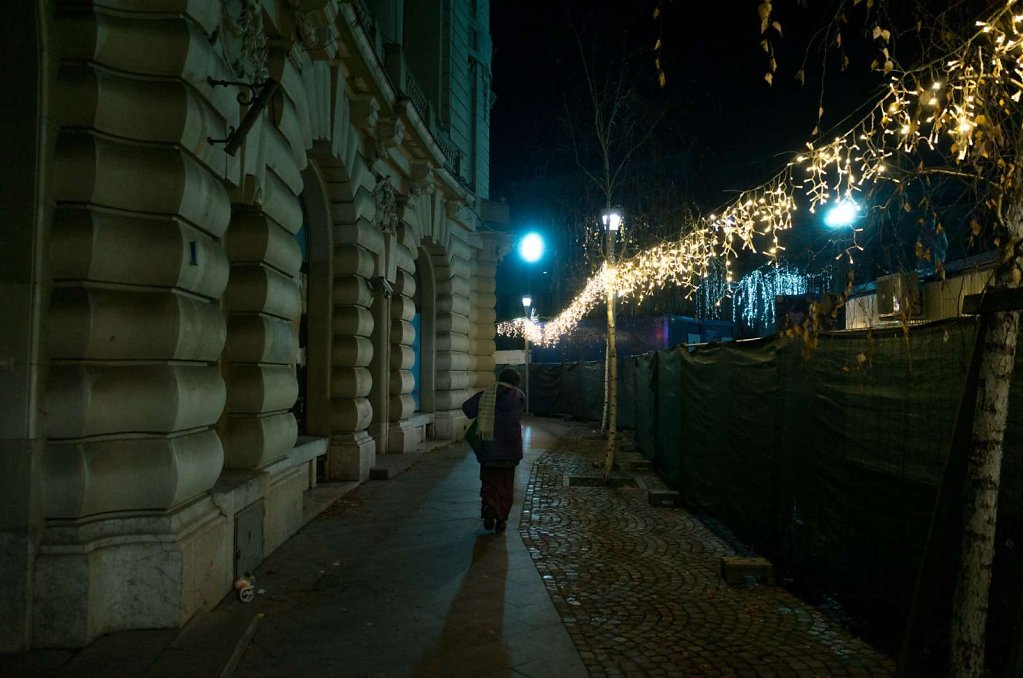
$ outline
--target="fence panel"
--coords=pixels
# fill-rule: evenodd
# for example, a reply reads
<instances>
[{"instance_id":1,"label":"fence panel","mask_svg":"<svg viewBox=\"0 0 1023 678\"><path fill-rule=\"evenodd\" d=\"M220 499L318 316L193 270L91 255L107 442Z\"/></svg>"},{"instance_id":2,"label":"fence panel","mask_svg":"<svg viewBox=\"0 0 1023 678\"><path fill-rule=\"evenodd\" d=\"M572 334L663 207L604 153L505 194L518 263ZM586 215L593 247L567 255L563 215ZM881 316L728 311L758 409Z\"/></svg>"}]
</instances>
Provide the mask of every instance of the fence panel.
<instances>
[{"instance_id":1,"label":"fence panel","mask_svg":"<svg viewBox=\"0 0 1023 678\"><path fill-rule=\"evenodd\" d=\"M656 376L657 353L648 353L636 357L635 404L636 442L640 452L646 458L653 461L656 455L657 407Z\"/></svg>"}]
</instances>

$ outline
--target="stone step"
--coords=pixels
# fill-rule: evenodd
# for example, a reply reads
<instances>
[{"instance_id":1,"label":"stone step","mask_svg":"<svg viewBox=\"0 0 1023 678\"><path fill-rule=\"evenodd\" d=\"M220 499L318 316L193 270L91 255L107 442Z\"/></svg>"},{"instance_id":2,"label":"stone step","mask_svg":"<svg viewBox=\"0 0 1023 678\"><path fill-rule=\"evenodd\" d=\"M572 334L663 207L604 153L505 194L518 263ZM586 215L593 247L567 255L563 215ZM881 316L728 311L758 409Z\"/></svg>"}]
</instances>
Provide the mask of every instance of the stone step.
<instances>
[{"instance_id":1,"label":"stone step","mask_svg":"<svg viewBox=\"0 0 1023 678\"><path fill-rule=\"evenodd\" d=\"M720 573L725 582L732 585L745 584L752 580L769 585L774 585L775 581L773 566L771 562L764 558L758 557L725 556L720 559Z\"/></svg>"}]
</instances>

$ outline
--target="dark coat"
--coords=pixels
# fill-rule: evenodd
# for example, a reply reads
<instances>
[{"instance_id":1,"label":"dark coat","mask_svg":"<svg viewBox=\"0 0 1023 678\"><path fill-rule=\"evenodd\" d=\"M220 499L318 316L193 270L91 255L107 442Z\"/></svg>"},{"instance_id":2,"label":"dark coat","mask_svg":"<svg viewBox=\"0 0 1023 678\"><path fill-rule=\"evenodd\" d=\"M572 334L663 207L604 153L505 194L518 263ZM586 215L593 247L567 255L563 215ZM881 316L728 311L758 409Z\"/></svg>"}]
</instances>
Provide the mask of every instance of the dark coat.
<instances>
[{"instance_id":1,"label":"dark coat","mask_svg":"<svg viewBox=\"0 0 1023 678\"><path fill-rule=\"evenodd\" d=\"M523 449L521 425L521 416L525 409L525 394L517 388L502 385L498 386L495 408L494 439L492 443L488 441L484 455L477 455L482 463L493 461L518 462L523 458ZM479 403L483 392L480 391L462 404L462 411L471 419L478 417Z\"/></svg>"}]
</instances>

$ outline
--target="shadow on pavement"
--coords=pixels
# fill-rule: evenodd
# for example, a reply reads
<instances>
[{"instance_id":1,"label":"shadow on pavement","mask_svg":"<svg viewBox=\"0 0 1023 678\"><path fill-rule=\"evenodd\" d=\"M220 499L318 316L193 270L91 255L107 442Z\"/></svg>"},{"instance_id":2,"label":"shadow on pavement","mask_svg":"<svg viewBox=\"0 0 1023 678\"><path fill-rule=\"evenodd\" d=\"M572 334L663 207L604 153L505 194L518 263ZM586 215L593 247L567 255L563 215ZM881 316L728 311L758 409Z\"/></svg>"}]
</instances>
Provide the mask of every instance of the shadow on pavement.
<instances>
[{"instance_id":1,"label":"shadow on pavement","mask_svg":"<svg viewBox=\"0 0 1023 678\"><path fill-rule=\"evenodd\" d=\"M427 651L415 672L416 676L511 676L511 667L503 626L506 583L508 571L508 555L504 535L484 534L478 537L473 548L471 564L448 611L443 629L435 644Z\"/></svg>"}]
</instances>

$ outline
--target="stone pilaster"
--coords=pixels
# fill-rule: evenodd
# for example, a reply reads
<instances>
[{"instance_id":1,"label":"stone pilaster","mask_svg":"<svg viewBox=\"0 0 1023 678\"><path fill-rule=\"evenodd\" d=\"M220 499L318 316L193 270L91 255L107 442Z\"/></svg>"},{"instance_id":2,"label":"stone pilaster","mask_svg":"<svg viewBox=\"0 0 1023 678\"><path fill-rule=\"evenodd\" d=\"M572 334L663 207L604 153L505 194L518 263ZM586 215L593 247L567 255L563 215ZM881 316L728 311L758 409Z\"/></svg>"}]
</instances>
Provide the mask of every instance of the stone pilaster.
<instances>
[{"instance_id":1,"label":"stone pilaster","mask_svg":"<svg viewBox=\"0 0 1023 678\"><path fill-rule=\"evenodd\" d=\"M186 14L149 13L151 3L121 3L117 11L56 3L53 42L62 63L51 111L61 128L52 171L55 201L50 247L54 292L49 312L49 353L55 361L45 385L45 425L49 442L40 467L43 511L48 520L36 560L32 618L34 645L83 645L100 634L121 628L176 626L218 598L230 583L230 532L225 518L212 504L194 501L212 487L223 467L223 448L214 427L225 404L225 385L216 364L226 339L226 324L219 306L230 270L223 240L232 212L222 177L238 165L205 139L237 124L237 101L211 89L205 78L229 76L209 40L220 13L199 8ZM159 535L138 527L150 517L163 522ZM121 523L111 516L133 516Z\"/></svg>"},{"instance_id":2,"label":"stone pilaster","mask_svg":"<svg viewBox=\"0 0 1023 678\"><path fill-rule=\"evenodd\" d=\"M438 439L459 439L467 423L460 409L462 404L470 395L470 364L469 315L472 307L469 300L471 269L468 248L459 242L457 246L452 242L452 252L439 264L435 256L434 267L437 277L436 350L436 401L435 434Z\"/></svg>"},{"instance_id":3,"label":"stone pilaster","mask_svg":"<svg viewBox=\"0 0 1023 678\"><path fill-rule=\"evenodd\" d=\"M422 425L416 426L411 421L416 412L416 404L412 394L415 387L415 381L412 371L415 357L412 345L415 339L415 332L412 322L415 312L414 297L416 293L415 265L412 253L406 244L399 244L395 291L391 300L390 337L389 417L391 423L388 448L388 452L399 453L413 450L423 436Z\"/></svg>"},{"instance_id":4,"label":"stone pilaster","mask_svg":"<svg viewBox=\"0 0 1023 678\"><path fill-rule=\"evenodd\" d=\"M328 455L328 474L332 479L365 480L375 460L375 443L367 432L373 413L368 397L372 386L372 378L369 368L373 355L372 337L374 322L371 311L374 295L370 281L374 268L373 252L383 251L383 234L365 215L373 213L373 199L367 190L356 190L344 166L323 168L333 214L335 243L333 297L333 329L331 395L331 440Z\"/></svg>"},{"instance_id":5,"label":"stone pilaster","mask_svg":"<svg viewBox=\"0 0 1023 678\"><path fill-rule=\"evenodd\" d=\"M277 191L274 198L286 204L269 206L281 221L271 217L265 204L262 210L236 205L228 237L228 254L231 261L231 274L224 306L228 317L228 340L224 358L227 383L227 403L223 430L226 464L231 467L258 469L282 457L292 449L297 435L296 421L290 410L297 397L298 389L294 365L297 347L297 319L301 313L301 294L297 278L301 265L301 253L294 236L302 224L300 208L296 215L297 199L288 191Z\"/></svg>"},{"instance_id":6,"label":"stone pilaster","mask_svg":"<svg viewBox=\"0 0 1023 678\"><path fill-rule=\"evenodd\" d=\"M470 358L470 366L472 373L472 389L480 390L494 383L494 363L496 305L495 278L497 264L495 248L490 239L481 239L484 245L478 252L473 274L471 299L472 305L470 336L472 351Z\"/></svg>"}]
</instances>

